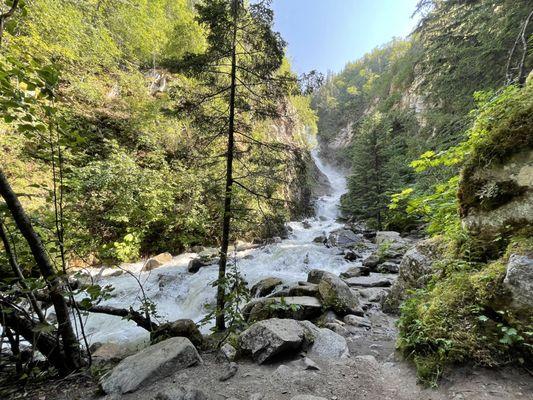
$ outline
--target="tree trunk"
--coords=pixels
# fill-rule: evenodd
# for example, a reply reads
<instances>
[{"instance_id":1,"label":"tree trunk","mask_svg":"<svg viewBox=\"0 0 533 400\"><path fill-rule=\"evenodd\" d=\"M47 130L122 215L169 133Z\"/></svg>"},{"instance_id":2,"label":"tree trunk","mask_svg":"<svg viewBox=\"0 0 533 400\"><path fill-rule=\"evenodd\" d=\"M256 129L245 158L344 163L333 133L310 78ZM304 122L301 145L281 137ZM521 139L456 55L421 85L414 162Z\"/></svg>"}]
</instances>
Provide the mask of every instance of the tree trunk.
<instances>
[{"instance_id":1,"label":"tree trunk","mask_svg":"<svg viewBox=\"0 0 533 400\"><path fill-rule=\"evenodd\" d=\"M233 0L232 4L233 18L231 76L229 107L229 114L228 135L226 163L226 182L221 245L217 292L216 323L217 330L222 331L225 329L225 286L224 281L226 273L227 256L228 252L231 218L231 209L233 178L234 135L235 127L235 109L236 87L236 57L238 6L238 0Z\"/></svg>"},{"instance_id":2,"label":"tree trunk","mask_svg":"<svg viewBox=\"0 0 533 400\"><path fill-rule=\"evenodd\" d=\"M64 286L55 272L51 261L39 236L33 227L20 202L9 184L6 177L0 168L0 194L4 199L18 228L26 240L30 248L35 261L42 275L47 282L50 288L50 297L54 307L58 323L58 330L62 340L63 348L66 360L65 370L73 371L81 367L82 360L79 343L72 326L66 301L63 295L63 290Z\"/></svg>"}]
</instances>

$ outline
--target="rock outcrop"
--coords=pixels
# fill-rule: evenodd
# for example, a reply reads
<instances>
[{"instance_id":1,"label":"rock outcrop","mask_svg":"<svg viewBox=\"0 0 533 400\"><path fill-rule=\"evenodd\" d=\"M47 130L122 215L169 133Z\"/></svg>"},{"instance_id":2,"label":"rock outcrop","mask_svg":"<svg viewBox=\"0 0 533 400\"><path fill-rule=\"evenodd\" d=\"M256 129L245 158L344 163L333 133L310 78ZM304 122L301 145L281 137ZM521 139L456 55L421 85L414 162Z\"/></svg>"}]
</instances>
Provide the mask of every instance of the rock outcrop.
<instances>
[{"instance_id":1,"label":"rock outcrop","mask_svg":"<svg viewBox=\"0 0 533 400\"><path fill-rule=\"evenodd\" d=\"M522 255L514 254L510 256L506 271L504 282L504 286L508 289L511 294L511 307L519 311L524 310L531 312L533 308L533 254L527 255Z\"/></svg>"}]
</instances>

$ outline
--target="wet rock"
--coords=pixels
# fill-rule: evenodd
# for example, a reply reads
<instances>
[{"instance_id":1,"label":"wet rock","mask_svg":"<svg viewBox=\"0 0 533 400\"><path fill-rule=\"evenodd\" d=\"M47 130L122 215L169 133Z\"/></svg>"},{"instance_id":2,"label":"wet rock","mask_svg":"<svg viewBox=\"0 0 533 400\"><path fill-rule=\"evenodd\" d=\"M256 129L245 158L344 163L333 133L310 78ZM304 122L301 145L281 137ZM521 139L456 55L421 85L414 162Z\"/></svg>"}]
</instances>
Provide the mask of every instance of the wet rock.
<instances>
[{"instance_id":1,"label":"wet rock","mask_svg":"<svg viewBox=\"0 0 533 400\"><path fill-rule=\"evenodd\" d=\"M355 313L360 312L358 297L343 280L333 274L326 272L323 273L318 286L319 296L323 305L330 308L338 313L343 314L355 312Z\"/></svg>"},{"instance_id":2,"label":"wet rock","mask_svg":"<svg viewBox=\"0 0 533 400\"><path fill-rule=\"evenodd\" d=\"M399 263L388 261L386 262L382 263L377 267L377 271L379 272L388 273L398 273L399 271Z\"/></svg>"},{"instance_id":3,"label":"wet rock","mask_svg":"<svg viewBox=\"0 0 533 400\"><path fill-rule=\"evenodd\" d=\"M347 270L347 271L340 273L340 277L344 279L346 278L350 278L362 276L369 276L371 270L367 267L362 266L360 267L352 267Z\"/></svg>"},{"instance_id":4,"label":"wet rock","mask_svg":"<svg viewBox=\"0 0 533 400\"><path fill-rule=\"evenodd\" d=\"M143 268L144 271L150 271L172 261L172 255L169 253L162 253L158 255L147 260Z\"/></svg>"},{"instance_id":5,"label":"wet rock","mask_svg":"<svg viewBox=\"0 0 533 400\"><path fill-rule=\"evenodd\" d=\"M210 264L210 262L202 259L202 258L197 257L190 260L187 268L189 273L197 273L201 268Z\"/></svg>"},{"instance_id":6,"label":"wet rock","mask_svg":"<svg viewBox=\"0 0 533 400\"><path fill-rule=\"evenodd\" d=\"M345 278L345 282L350 286L355 287L361 287L365 288L374 287L390 287L393 282L393 278L384 277L379 274L372 274L369 276L364 276L346 279Z\"/></svg>"},{"instance_id":7,"label":"wet rock","mask_svg":"<svg viewBox=\"0 0 533 400\"><path fill-rule=\"evenodd\" d=\"M165 323L161 324L155 331L151 332L150 337L152 343L156 343L172 337L183 337L187 338L196 346L202 346L204 341L203 337L195 323L189 319L180 319L173 322Z\"/></svg>"},{"instance_id":8,"label":"wet rock","mask_svg":"<svg viewBox=\"0 0 533 400\"><path fill-rule=\"evenodd\" d=\"M159 275L157 279L158 283L159 290L161 291L171 284L173 282L176 280L176 277L172 275Z\"/></svg>"},{"instance_id":9,"label":"wet rock","mask_svg":"<svg viewBox=\"0 0 533 400\"><path fill-rule=\"evenodd\" d=\"M345 327L336 322L329 322L324 325L324 328L326 328L334 332L339 335L343 336L344 337L348 337L350 333Z\"/></svg>"},{"instance_id":10,"label":"wet rock","mask_svg":"<svg viewBox=\"0 0 533 400\"><path fill-rule=\"evenodd\" d=\"M260 299L247 304L243 309L243 314L248 321L259 321L271 318L289 318L297 320L313 319L319 316L322 311L322 304L317 298L308 296L290 296L288 297L273 297Z\"/></svg>"},{"instance_id":11,"label":"wet rock","mask_svg":"<svg viewBox=\"0 0 533 400\"><path fill-rule=\"evenodd\" d=\"M327 239L325 235L320 235L316 237L313 240L314 243L326 243Z\"/></svg>"},{"instance_id":12,"label":"wet rock","mask_svg":"<svg viewBox=\"0 0 533 400\"><path fill-rule=\"evenodd\" d=\"M114 393L122 394L135 391L141 386L145 386L164 378L174 373L179 370L195 365L202 362L201 358L196 349L189 339L181 337L175 337L150 346L136 354L128 357L123 360L112 370L102 378L101 383L102 388L107 394Z\"/></svg>"},{"instance_id":13,"label":"wet rock","mask_svg":"<svg viewBox=\"0 0 533 400\"><path fill-rule=\"evenodd\" d=\"M533 309L533 258L526 255L514 254L510 256L506 271L506 275L504 281L504 286L508 289L512 296L512 301L511 306L516 309L531 310Z\"/></svg>"},{"instance_id":14,"label":"wet rock","mask_svg":"<svg viewBox=\"0 0 533 400\"><path fill-rule=\"evenodd\" d=\"M328 245L335 247L352 247L359 243L363 240L363 236L359 234L355 234L353 231L345 229L340 229L334 231L329 234L327 241Z\"/></svg>"},{"instance_id":15,"label":"wet rock","mask_svg":"<svg viewBox=\"0 0 533 400\"><path fill-rule=\"evenodd\" d=\"M305 220L302 223L303 228L305 229L309 229L313 226L312 225L309 221Z\"/></svg>"},{"instance_id":16,"label":"wet rock","mask_svg":"<svg viewBox=\"0 0 533 400\"><path fill-rule=\"evenodd\" d=\"M223 382L228 380L235 376L238 370L238 366L239 365L234 362L230 362L227 367L226 369L219 378L219 381Z\"/></svg>"},{"instance_id":17,"label":"wet rock","mask_svg":"<svg viewBox=\"0 0 533 400\"><path fill-rule=\"evenodd\" d=\"M314 269L308 272L307 282L317 284L319 283L323 276L326 271L321 270L317 269Z\"/></svg>"},{"instance_id":18,"label":"wet rock","mask_svg":"<svg viewBox=\"0 0 533 400\"><path fill-rule=\"evenodd\" d=\"M230 344L229 343L225 343L220 349L220 353L224 356L225 359L229 361L233 361L235 358L237 354L237 350Z\"/></svg>"},{"instance_id":19,"label":"wet rock","mask_svg":"<svg viewBox=\"0 0 533 400\"><path fill-rule=\"evenodd\" d=\"M272 293L276 287L283 283L281 279L273 277L270 277L263 279L258 282L254 285L253 285L251 289L251 293L252 297L264 297Z\"/></svg>"},{"instance_id":20,"label":"wet rock","mask_svg":"<svg viewBox=\"0 0 533 400\"><path fill-rule=\"evenodd\" d=\"M240 350L246 354L250 354L255 361L260 364L271 361L276 356L282 354L295 353L303 346L308 343L306 328L299 322L291 319L278 319L274 318L258 322L252 325L240 335L238 341Z\"/></svg>"},{"instance_id":21,"label":"wet rock","mask_svg":"<svg viewBox=\"0 0 533 400\"><path fill-rule=\"evenodd\" d=\"M346 250L344 253L344 259L351 262L355 261L360 258L361 258L361 255L358 253L352 250Z\"/></svg>"}]
</instances>

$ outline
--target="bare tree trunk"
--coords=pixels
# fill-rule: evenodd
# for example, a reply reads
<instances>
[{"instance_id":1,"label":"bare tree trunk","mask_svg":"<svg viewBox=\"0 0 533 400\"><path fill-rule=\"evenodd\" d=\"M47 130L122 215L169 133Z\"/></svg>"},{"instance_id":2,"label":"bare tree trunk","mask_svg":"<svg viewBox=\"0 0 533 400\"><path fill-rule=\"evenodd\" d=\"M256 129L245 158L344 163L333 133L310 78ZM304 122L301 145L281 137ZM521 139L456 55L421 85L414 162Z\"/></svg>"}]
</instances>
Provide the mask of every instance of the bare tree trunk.
<instances>
[{"instance_id":1,"label":"bare tree trunk","mask_svg":"<svg viewBox=\"0 0 533 400\"><path fill-rule=\"evenodd\" d=\"M225 328L225 314L224 310L225 304L225 288L224 281L226 273L227 256L228 252L231 218L231 209L233 178L234 135L235 131L235 109L236 87L236 55L238 20L238 0L233 0L232 4L233 12L232 52L230 96L229 103L229 118L228 137L226 163L226 179L222 234L219 268L217 294L216 321L216 329L222 332Z\"/></svg>"},{"instance_id":2,"label":"bare tree trunk","mask_svg":"<svg viewBox=\"0 0 533 400\"><path fill-rule=\"evenodd\" d=\"M2 170L0 168L0 194L4 199L18 228L26 240L30 248L35 261L39 268L42 275L47 282L50 288L50 297L53 304L58 322L58 329L63 345L66 361L66 370L76 370L82 366L82 360L79 343L72 326L69 316L68 307L62 292L64 287L60 279L55 272L52 263L42 242L39 236L33 227L21 204L16 195L13 191Z\"/></svg>"},{"instance_id":3,"label":"bare tree trunk","mask_svg":"<svg viewBox=\"0 0 533 400\"><path fill-rule=\"evenodd\" d=\"M34 311L42 323L46 322L44 315L36 300L34 293L30 291L24 279L21 268L20 268L13 252L2 221L0 219L0 239L2 240L6 254L7 254L9 262L14 273L17 277L22 288L26 291L31 304Z\"/></svg>"},{"instance_id":4,"label":"bare tree trunk","mask_svg":"<svg viewBox=\"0 0 533 400\"><path fill-rule=\"evenodd\" d=\"M13 0L11 7L6 13L0 14L0 45L1 45L3 37L4 30L5 28L5 24L9 18L13 15L18 6L19 2L19 0Z\"/></svg>"}]
</instances>

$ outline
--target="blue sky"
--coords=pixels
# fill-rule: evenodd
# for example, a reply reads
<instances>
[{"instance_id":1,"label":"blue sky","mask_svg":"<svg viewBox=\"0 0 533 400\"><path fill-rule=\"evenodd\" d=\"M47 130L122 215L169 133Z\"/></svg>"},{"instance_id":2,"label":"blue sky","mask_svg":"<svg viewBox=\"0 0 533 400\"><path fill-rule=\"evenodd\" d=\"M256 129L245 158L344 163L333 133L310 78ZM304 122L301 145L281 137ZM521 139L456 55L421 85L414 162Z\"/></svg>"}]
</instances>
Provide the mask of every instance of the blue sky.
<instances>
[{"instance_id":1,"label":"blue sky","mask_svg":"<svg viewBox=\"0 0 533 400\"><path fill-rule=\"evenodd\" d=\"M419 0L273 0L273 8L275 12L275 27L288 43L288 54L294 68L299 74L315 69L325 73L329 70L339 72L347 62L356 60L374 48L389 41L394 37L406 37L416 25L416 20L410 18Z\"/></svg>"}]
</instances>

